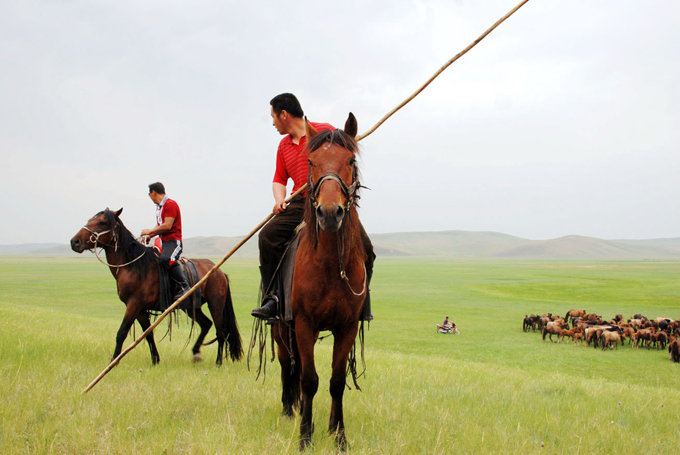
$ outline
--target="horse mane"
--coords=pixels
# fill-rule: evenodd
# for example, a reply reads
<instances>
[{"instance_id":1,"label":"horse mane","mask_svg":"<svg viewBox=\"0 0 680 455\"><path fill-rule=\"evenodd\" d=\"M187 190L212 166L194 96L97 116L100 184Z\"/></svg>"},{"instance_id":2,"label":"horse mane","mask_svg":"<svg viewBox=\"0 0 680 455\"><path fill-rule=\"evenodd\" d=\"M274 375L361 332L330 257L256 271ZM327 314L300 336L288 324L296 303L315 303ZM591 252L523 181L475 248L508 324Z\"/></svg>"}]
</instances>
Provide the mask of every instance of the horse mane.
<instances>
[{"instance_id":1,"label":"horse mane","mask_svg":"<svg viewBox=\"0 0 680 455\"><path fill-rule=\"evenodd\" d=\"M148 247L139 242L125 226L122 221L113 211L107 209L99 213L106 217L107 221L114 231L118 242L118 247L124 254L124 259L126 262L134 260L142 254L141 258L131 263L128 267L130 267L141 276L144 276L151 265L158 265L158 259L152 247ZM145 251L147 253L142 255Z\"/></svg>"},{"instance_id":2,"label":"horse mane","mask_svg":"<svg viewBox=\"0 0 680 455\"><path fill-rule=\"evenodd\" d=\"M322 130L308 141L306 145L309 154L311 154L316 150L326 143L336 144L350 151L356 155L360 152L358 144L354 137L351 136L341 129L333 130ZM312 204L311 198L306 197L305 212L303 218L306 226L311 229L316 229L316 214ZM354 182L360 182L360 174L358 166L354 165ZM355 206L359 207L358 201L360 198L360 191L361 185L358 185L355 194ZM314 182L308 181L308 192L312 189ZM343 223L342 231L345 231L345 227L347 223ZM350 210L355 212L355 207Z\"/></svg>"}]
</instances>

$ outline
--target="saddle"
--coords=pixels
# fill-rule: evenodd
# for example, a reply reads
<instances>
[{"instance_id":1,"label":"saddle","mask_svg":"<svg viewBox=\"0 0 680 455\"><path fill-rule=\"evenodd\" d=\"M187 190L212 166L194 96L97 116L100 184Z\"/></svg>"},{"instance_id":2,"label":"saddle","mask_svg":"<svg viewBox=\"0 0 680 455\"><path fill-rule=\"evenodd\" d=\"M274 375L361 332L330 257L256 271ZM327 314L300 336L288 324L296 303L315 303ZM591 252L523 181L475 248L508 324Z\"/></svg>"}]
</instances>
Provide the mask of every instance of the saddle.
<instances>
[{"instance_id":1,"label":"saddle","mask_svg":"<svg viewBox=\"0 0 680 455\"><path fill-rule=\"evenodd\" d=\"M171 305L174 301L174 297L179 290L179 286L175 281L171 279L167 270L159 264L158 268L159 274L159 304L158 311L163 311ZM190 285L192 288L199 280L198 272L195 265L191 260L184 258L180 258L177 262L184 270ZM200 308L201 304L201 294L200 289L197 289L176 308L178 308L186 311Z\"/></svg>"}]
</instances>

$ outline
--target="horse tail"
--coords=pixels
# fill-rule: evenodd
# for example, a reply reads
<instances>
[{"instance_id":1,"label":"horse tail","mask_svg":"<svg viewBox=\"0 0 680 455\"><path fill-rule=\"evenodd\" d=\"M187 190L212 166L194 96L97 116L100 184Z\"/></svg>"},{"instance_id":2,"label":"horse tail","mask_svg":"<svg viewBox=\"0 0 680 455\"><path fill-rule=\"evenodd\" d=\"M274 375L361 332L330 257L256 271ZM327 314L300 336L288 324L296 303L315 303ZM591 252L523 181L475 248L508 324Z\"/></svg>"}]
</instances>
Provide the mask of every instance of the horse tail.
<instances>
[{"instance_id":1,"label":"horse tail","mask_svg":"<svg viewBox=\"0 0 680 455\"><path fill-rule=\"evenodd\" d=\"M223 311L223 323L226 334L226 342L228 343L229 353L232 361L240 360L243 354L242 343L234 311L229 282L227 276L227 289Z\"/></svg>"}]
</instances>

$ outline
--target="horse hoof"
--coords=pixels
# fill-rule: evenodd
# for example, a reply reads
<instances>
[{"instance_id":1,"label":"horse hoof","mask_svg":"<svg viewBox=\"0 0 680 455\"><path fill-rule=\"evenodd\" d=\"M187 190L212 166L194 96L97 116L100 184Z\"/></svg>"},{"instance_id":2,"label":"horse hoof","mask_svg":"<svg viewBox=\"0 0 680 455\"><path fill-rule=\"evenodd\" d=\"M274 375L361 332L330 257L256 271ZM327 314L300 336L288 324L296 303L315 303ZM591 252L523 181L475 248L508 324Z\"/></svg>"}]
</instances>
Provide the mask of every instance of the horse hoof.
<instances>
[{"instance_id":1,"label":"horse hoof","mask_svg":"<svg viewBox=\"0 0 680 455\"><path fill-rule=\"evenodd\" d=\"M200 354L194 354L193 357L193 362L196 363L202 362L203 359L202 358Z\"/></svg>"},{"instance_id":2,"label":"horse hoof","mask_svg":"<svg viewBox=\"0 0 680 455\"><path fill-rule=\"evenodd\" d=\"M339 451L343 451L343 452L347 450L347 442L346 438L344 434L337 436L336 441L337 448Z\"/></svg>"},{"instance_id":3,"label":"horse hoof","mask_svg":"<svg viewBox=\"0 0 680 455\"><path fill-rule=\"evenodd\" d=\"M302 438L301 437L299 450L302 451L306 450L307 448L311 446L311 438L308 438L304 437L306 438Z\"/></svg>"}]
</instances>

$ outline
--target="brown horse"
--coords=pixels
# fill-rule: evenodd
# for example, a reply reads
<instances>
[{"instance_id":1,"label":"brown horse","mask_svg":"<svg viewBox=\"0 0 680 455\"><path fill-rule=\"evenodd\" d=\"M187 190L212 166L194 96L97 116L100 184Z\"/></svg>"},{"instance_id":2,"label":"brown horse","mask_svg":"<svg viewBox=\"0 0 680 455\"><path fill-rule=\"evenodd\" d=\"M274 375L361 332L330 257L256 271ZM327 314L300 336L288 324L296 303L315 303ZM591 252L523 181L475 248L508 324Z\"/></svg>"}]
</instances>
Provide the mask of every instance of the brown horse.
<instances>
[{"instance_id":1,"label":"brown horse","mask_svg":"<svg viewBox=\"0 0 680 455\"><path fill-rule=\"evenodd\" d=\"M314 347L321 330L328 330L333 334L334 340L330 392L332 400L329 424L329 431L334 434L339 448L344 449L347 445L343 415L343 395L346 385L348 358L355 385L356 381L355 359L350 354L354 347L359 327L360 316L368 290L366 266L367 252L364 242L367 237L358 217L356 206L359 185L356 158L358 148L355 138L358 126L355 117L350 113L343 130L318 132L307 122L306 130L309 165L309 192L301 236L295 259L291 301L294 324L288 325L283 320L273 327L273 335L277 344L283 388L282 398L285 415L292 415L294 406L301 407L300 448L304 449L310 444L313 431L312 414L312 403L318 388L318 376L315 368Z\"/></svg>"},{"instance_id":2,"label":"brown horse","mask_svg":"<svg viewBox=\"0 0 680 455\"><path fill-rule=\"evenodd\" d=\"M124 341L136 319L144 331L150 326L150 311L160 311L159 261L153 249L145 246L136 240L120 219L122 208L115 212L107 209L96 214L81 228L71 240L71 247L77 254L87 250L96 251L98 247L104 250L107 264L116 281L119 298L127 307L116 337L116 345L113 358L119 356ZM207 302L217 332L218 349L216 362L219 367L222 363L226 341L232 361L240 360L242 353L241 340L233 308L228 278L222 271L216 269L200 288L201 304ZM192 349L195 361L200 360L200 348L212 324L210 320L199 307L184 310L200 327L200 333ZM214 265L209 259L191 259L197 268L199 281ZM155 343L153 331L145 337L150 348L152 364L157 364L160 359Z\"/></svg>"}]
</instances>

